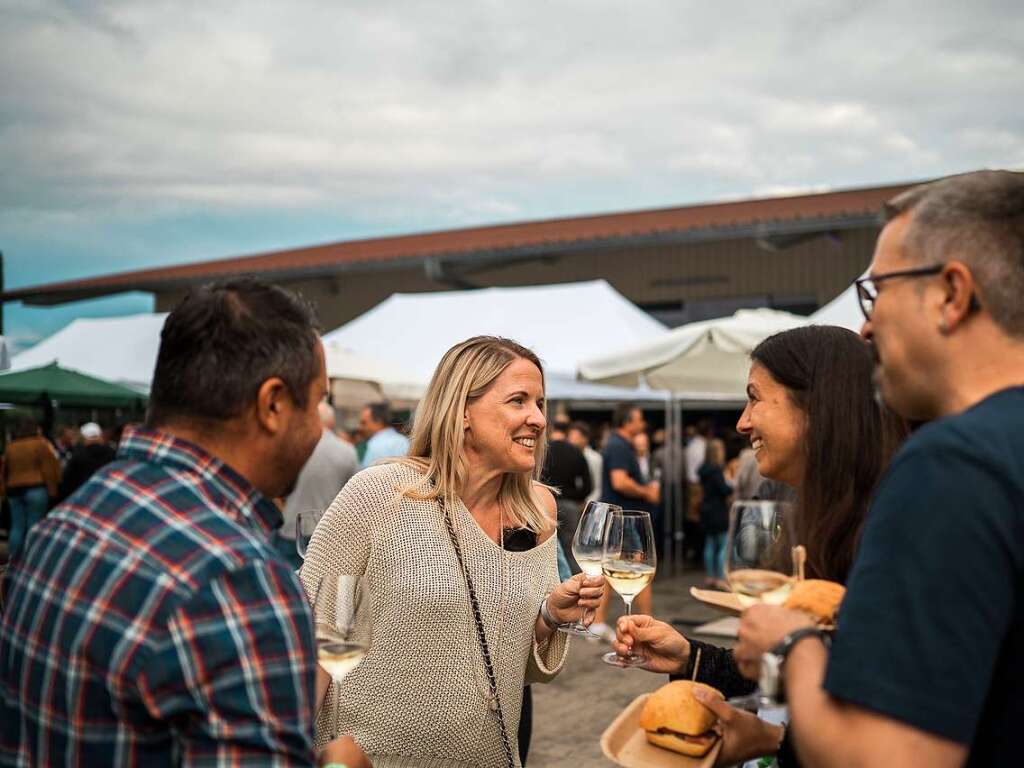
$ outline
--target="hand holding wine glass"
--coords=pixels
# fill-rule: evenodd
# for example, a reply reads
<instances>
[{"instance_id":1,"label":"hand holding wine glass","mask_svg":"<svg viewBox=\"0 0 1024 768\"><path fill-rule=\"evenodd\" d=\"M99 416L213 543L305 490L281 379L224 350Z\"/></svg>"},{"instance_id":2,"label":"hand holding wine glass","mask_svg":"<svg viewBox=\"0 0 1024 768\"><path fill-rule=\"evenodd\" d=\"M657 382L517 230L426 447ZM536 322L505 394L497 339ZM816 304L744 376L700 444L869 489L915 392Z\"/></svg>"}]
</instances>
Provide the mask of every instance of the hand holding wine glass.
<instances>
[{"instance_id":1,"label":"hand holding wine glass","mask_svg":"<svg viewBox=\"0 0 1024 768\"><path fill-rule=\"evenodd\" d=\"M613 510L609 512L602 562L602 574L624 601L629 616L633 599L654 580L656 569L656 554L653 529L648 512L631 510ZM641 666L646 660L632 653L626 656L611 652L603 656L604 662L621 667Z\"/></svg>"},{"instance_id":2,"label":"hand holding wine glass","mask_svg":"<svg viewBox=\"0 0 1024 768\"><path fill-rule=\"evenodd\" d=\"M572 544L572 553L582 572L590 577L602 575L602 562L605 538L609 513L614 510L621 511L621 507L608 503L591 501L586 506L581 516ZM585 635L592 635L588 628L590 623L584 616L576 622L560 626L559 630L568 634Z\"/></svg>"}]
</instances>

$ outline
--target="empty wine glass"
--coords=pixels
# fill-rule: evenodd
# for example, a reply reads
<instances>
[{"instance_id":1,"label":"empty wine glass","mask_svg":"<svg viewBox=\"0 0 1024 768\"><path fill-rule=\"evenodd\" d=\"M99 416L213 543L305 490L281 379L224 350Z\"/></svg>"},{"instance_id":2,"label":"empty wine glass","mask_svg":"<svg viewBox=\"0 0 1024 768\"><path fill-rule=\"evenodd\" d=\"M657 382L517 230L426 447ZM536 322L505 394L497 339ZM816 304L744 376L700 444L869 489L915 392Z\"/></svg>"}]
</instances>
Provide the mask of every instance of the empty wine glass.
<instances>
[{"instance_id":1,"label":"empty wine glass","mask_svg":"<svg viewBox=\"0 0 1024 768\"><path fill-rule=\"evenodd\" d=\"M649 512L634 510L609 510L608 520L602 559L602 572L606 579L625 602L627 615L631 614L631 604L636 595L643 591L654 579L657 559L653 529ZM640 666L646 660L635 654L621 656L611 651L602 657L605 662L620 667Z\"/></svg>"},{"instance_id":2,"label":"empty wine glass","mask_svg":"<svg viewBox=\"0 0 1024 768\"><path fill-rule=\"evenodd\" d=\"M365 656L370 639L369 622L369 603L363 577L348 575L339 575L331 577L325 576L319 582L314 600L314 614L318 661L335 681L340 681L360 663Z\"/></svg>"},{"instance_id":3,"label":"empty wine glass","mask_svg":"<svg viewBox=\"0 0 1024 768\"><path fill-rule=\"evenodd\" d=\"M309 543L318 524L323 515L323 510L308 510L298 514L296 520L296 532L295 539L297 552L304 561Z\"/></svg>"},{"instance_id":4,"label":"empty wine glass","mask_svg":"<svg viewBox=\"0 0 1024 768\"><path fill-rule=\"evenodd\" d=\"M572 543L572 553L581 570L588 576L597 576L602 574L602 559L609 512L613 510L622 511L620 506L608 503L591 501L586 506L580 518ZM569 634L597 636L590 631L582 616L577 622L560 625L558 630Z\"/></svg>"}]
</instances>

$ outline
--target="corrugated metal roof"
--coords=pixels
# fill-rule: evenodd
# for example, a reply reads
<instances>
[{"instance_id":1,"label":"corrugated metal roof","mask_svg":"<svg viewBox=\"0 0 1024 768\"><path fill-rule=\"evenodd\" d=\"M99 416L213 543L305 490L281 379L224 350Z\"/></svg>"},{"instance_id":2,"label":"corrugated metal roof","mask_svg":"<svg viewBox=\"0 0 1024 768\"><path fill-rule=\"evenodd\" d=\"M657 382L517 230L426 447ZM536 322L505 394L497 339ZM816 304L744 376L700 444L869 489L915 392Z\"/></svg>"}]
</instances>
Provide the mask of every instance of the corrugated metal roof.
<instances>
[{"instance_id":1,"label":"corrugated metal roof","mask_svg":"<svg viewBox=\"0 0 1024 768\"><path fill-rule=\"evenodd\" d=\"M731 232L764 226L767 233L773 223L833 221L848 218L862 220L877 213L885 201L911 185L896 185L831 192L525 222L348 241L169 267L148 269L11 290L0 294L0 301L20 300L35 304L51 304L133 290L155 291L238 274L262 274L272 277L325 274L355 268L385 268L432 257L524 252L571 250L605 241L645 241L664 235L721 230L723 239Z\"/></svg>"}]
</instances>

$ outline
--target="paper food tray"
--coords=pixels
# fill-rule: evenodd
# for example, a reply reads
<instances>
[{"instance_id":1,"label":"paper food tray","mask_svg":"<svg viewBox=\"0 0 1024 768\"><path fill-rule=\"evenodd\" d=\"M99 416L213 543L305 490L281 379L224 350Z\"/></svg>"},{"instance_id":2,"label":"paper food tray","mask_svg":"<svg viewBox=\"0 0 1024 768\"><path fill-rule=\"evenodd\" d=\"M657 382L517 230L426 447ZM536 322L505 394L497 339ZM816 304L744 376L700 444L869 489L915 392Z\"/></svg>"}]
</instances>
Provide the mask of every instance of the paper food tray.
<instances>
[{"instance_id":1,"label":"paper food tray","mask_svg":"<svg viewBox=\"0 0 1024 768\"><path fill-rule=\"evenodd\" d=\"M711 768L721 748L721 740L717 741L710 751L704 756L700 758L689 757L649 744L643 731L639 726L640 713L645 702L650 694L643 694L632 701L616 718L602 734L601 743L602 751L608 759L625 768Z\"/></svg>"}]
</instances>

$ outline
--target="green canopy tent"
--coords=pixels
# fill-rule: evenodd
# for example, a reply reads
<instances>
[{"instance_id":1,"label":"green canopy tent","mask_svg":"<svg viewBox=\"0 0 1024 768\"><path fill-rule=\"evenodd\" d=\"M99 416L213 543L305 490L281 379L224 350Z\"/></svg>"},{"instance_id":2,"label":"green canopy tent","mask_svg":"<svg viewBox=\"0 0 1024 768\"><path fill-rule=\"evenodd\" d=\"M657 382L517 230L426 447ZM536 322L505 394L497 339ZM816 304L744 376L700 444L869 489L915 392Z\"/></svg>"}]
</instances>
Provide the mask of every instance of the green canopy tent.
<instances>
[{"instance_id":1,"label":"green canopy tent","mask_svg":"<svg viewBox=\"0 0 1024 768\"><path fill-rule=\"evenodd\" d=\"M0 374L0 402L43 407L44 413L44 422L51 422L54 408L144 408L146 398L140 393L128 387L84 374L76 371L59 367L55 362L41 367Z\"/></svg>"}]
</instances>

